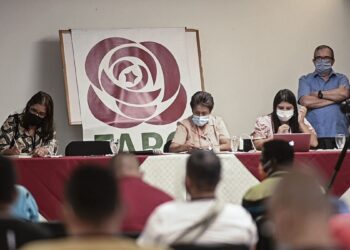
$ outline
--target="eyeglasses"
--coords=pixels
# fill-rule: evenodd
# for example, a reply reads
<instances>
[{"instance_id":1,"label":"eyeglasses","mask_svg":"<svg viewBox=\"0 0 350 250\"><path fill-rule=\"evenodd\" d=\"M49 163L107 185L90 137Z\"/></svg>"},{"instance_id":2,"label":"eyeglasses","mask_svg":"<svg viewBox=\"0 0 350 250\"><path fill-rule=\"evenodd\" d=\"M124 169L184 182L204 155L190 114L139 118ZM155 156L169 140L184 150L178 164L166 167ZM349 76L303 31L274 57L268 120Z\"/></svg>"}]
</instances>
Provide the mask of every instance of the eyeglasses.
<instances>
[{"instance_id":1,"label":"eyeglasses","mask_svg":"<svg viewBox=\"0 0 350 250\"><path fill-rule=\"evenodd\" d=\"M31 113L35 115L36 115L41 118L45 118L46 117L46 113L45 112L41 112L32 107L29 109L30 113Z\"/></svg>"},{"instance_id":2,"label":"eyeglasses","mask_svg":"<svg viewBox=\"0 0 350 250\"><path fill-rule=\"evenodd\" d=\"M328 60L332 61L335 59L333 57L327 56L318 56L314 57L315 62L317 60Z\"/></svg>"}]
</instances>

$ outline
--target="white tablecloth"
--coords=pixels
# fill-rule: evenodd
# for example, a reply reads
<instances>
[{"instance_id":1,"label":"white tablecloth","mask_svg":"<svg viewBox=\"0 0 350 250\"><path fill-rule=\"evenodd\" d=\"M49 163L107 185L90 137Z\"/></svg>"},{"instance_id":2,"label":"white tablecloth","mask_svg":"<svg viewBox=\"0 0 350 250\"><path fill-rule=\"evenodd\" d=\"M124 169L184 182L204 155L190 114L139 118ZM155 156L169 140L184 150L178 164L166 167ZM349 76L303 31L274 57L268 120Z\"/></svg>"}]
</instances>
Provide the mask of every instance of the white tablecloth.
<instances>
[{"instance_id":1,"label":"white tablecloth","mask_svg":"<svg viewBox=\"0 0 350 250\"><path fill-rule=\"evenodd\" d=\"M189 155L185 154L168 154L170 155L150 156L141 164L141 169L144 173L144 180L149 183L165 191L177 199L186 199L186 193L184 183L186 165L186 161ZM240 204L243 196L247 189L259 182L245 167L236 157L234 154L218 154L222 165L222 178L217 189L217 195L220 200Z\"/></svg>"}]
</instances>

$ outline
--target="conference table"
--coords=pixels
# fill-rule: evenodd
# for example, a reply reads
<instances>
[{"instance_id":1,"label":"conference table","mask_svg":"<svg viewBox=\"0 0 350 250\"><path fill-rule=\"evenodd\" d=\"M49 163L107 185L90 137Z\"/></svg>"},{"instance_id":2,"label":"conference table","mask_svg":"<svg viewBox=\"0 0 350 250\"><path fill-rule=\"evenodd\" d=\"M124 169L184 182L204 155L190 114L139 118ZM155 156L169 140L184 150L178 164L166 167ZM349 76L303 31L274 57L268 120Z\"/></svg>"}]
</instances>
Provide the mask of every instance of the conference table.
<instances>
[{"instance_id":1,"label":"conference table","mask_svg":"<svg viewBox=\"0 0 350 250\"><path fill-rule=\"evenodd\" d=\"M64 189L64 185L73 170L83 164L96 164L102 167L107 167L110 160L111 156L83 156L79 157L28 158L14 158L19 176L19 184L23 185L30 190L38 204L40 212L47 220L58 220L62 218L62 209ZM253 152L251 153L228 153L218 154L222 164L222 179L218 187L217 195L221 200L234 203L239 204L245 192L252 186L260 182L258 167L260 152ZM137 156L140 163L140 168L144 175L144 180L172 195L175 199L182 200L186 199L186 192L184 186L185 167L188 154L163 154L165 155ZM328 181L331 176L340 152L336 150L328 151L313 151L302 153L296 153L295 157L297 161L303 162L302 167L309 166L317 170L324 179ZM336 196L341 196L350 201L346 193L350 186L350 152L348 152L331 191Z\"/></svg>"}]
</instances>

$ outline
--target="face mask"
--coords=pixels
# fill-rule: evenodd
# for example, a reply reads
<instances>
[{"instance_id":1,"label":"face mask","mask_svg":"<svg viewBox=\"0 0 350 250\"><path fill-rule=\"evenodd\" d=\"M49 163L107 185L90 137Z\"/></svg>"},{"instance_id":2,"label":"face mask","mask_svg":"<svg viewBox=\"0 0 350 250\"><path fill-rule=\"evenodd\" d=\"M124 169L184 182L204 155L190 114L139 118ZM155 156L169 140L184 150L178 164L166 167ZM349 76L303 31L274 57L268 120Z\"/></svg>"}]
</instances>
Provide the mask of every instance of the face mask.
<instances>
[{"instance_id":1,"label":"face mask","mask_svg":"<svg viewBox=\"0 0 350 250\"><path fill-rule=\"evenodd\" d=\"M294 110L285 110L287 111L283 110L277 109L277 115L280 121L284 122L289 121L294 114Z\"/></svg>"},{"instance_id":2,"label":"face mask","mask_svg":"<svg viewBox=\"0 0 350 250\"><path fill-rule=\"evenodd\" d=\"M316 72L320 75L328 75L332 70L332 62L328 59L319 59L315 61L315 68Z\"/></svg>"},{"instance_id":3,"label":"face mask","mask_svg":"<svg viewBox=\"0 0 350 250\"><path fill-rule=\"evenodd\" d=\"M29 112L28 111L27 117L29 126L37 126L37 127L41 126L43 122L43 118L40 117L36 115Z\"/></svg>"},{"instance_id":4,"label":"face mask","mask_svg":"<svg viewBox=\"0 0 350 250\"><path fill-rule=\"evenodd\" d=\"M201 127L208 123L209 119L209 116L201 116L193 115L192 118L193 123L198 126Z\"/></svg>"}]
</instances>

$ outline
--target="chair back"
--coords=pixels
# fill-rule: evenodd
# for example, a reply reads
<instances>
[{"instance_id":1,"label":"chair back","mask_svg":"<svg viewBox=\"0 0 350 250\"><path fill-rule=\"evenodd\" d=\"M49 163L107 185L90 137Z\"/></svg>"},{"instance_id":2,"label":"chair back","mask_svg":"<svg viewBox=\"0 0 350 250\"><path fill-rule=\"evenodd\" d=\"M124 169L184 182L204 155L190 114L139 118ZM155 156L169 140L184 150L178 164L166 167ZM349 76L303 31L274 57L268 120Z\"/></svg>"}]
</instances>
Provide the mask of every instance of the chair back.
<instances>
[{"instance_id":1,"label":"chair back","mask_svg":"<svg viewBox=\"0 0 350 250\"><path fill-rule=\"evenodd\" d=\"M72 141L66 146L65 153L66 156L84 156L99 155L103 155L112 154L109 141Z\"/></svg>"},{"instance_id":2,"label":"chair back","mask_svg":"<svg viewBox=\"0 0 350 250\"><path fill-rule=\"evenodd\" d=\"M169 148L170 150L170 145L172 142L172 140L170 140L166 142L163 147L163 152L165 153L169 153L170 152Z\"/></svg>"},{"instance_id":3,"label":"chair back","mask_svg":"<svg viewBox=\"0 0 350 250\"><path fill-rule=\"evenodd\" d=\"M49 222L41 222L37 223L39 226L43 228L50 233L51 238L60 238L65 237L67 236L67 232L65 226L62 222L52 222L47 221Z\"/></svg>"}]
</instances>

